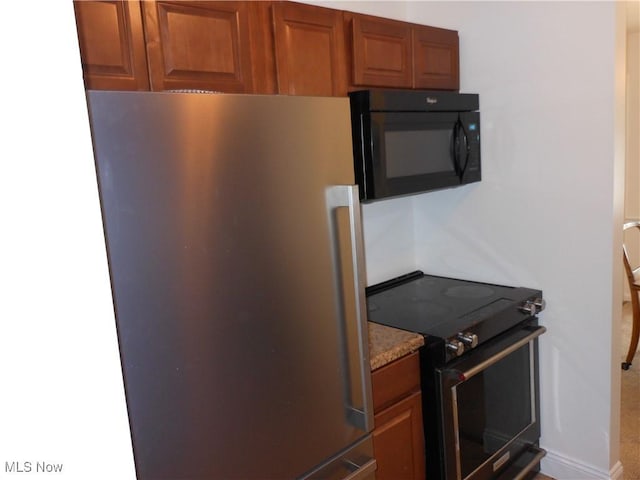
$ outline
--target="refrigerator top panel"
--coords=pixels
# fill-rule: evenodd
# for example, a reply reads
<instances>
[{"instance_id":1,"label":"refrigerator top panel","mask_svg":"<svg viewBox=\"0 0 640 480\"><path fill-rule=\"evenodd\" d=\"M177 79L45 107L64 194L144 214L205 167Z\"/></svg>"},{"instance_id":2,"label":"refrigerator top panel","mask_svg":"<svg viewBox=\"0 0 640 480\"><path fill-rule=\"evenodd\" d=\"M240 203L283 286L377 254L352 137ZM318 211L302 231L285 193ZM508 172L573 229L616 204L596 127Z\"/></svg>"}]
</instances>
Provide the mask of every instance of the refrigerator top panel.
<instances>
[{"instance_id":1,"label":"refrigerator top panel","mask_svg":"<svg viewBox=\"0 0 640 480\"><path fill-rule=\"evenodd\" d=\"M342 98L89 91L88 100L128 409L138 479L297 478L367 434L348 420L352 373L345 359L343 309L358 299L345 293L351 272L347 247L334 231L347 231L342 210L327 207L327 191L334 185L354 184L348 99Z\"/></svg>"}]
</instances>

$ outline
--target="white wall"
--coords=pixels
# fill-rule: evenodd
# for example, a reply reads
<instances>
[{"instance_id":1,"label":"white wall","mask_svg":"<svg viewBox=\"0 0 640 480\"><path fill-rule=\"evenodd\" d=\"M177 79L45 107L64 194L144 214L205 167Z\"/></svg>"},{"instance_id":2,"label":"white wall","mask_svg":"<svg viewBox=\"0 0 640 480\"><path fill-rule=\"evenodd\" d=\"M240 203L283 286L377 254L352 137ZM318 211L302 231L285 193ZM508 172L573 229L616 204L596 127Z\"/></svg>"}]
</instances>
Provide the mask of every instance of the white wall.
<instances>
[{"instance_id":1,"label":"white wall","mask_svg":"<svg viewBox=\"0 0 640 480\"><path fill-rule=\"evenodd\" d=\"M558 479L615 478L619 475L619 405L620 355L618 342L621 290L620 256L624 162L621 127L624 123L624 36L623 20L614 2L410 2L385 16L459 30L461 47L461 91L480 93L482 131L483 179L479 184L412 197L414 244L406 240L410 226L405 216L409 208L406 198L387 205L366 206L364 211L368 277L375 282L387 272L420 268L432 273L543 289L549 307L540 318L549 331L541 340L542 445L549 451L542 470ZM368 13L369 3L337 2L342 9ZM386 252L394 252L399 238L403 258L380 262ZM416 256L411 266L411 248Z\"/></svg>"},{"instance_id":2,"label":"white wall","mask_svg":"<svg viewBox=\"0 0 640 480\"><path fill-rule=\"evenodd\" d=\"M617 390L619 362L612 346L614 324L619 322L619 279L612 270L620 271L619 239L613 234L618 218L616 199L622 191L620 163L623 156L618 156L616 165L616 102L620 101L616 73L616 7L614 3L550 2L475 2L453 5L414 5L413 19L448 25L461 31L461 90L481 93L483 181L478 185L414 197L417 263L428 271L501 283L542 288L549 306L541 318L549 331L541 341L542 445L550 452L542 467L555 478L608 478L617 471L619 433Z\"/></svg>"},{"instance_id":3,"label":"white wall","mask_svg":"<svg viewBox=\"0 0 640 480\"><path fill-rule=\"evenodd\" d=\"M365 252L367 268L367 283L370 285L416 270L414 227L413 207L412 198L397 198L386 201L362 205L363 232L365 243Z\"/></svg>"},{"instance_id":4,"label":"white wall","mask_svg":"<svg viewBox=\"0 0 640 480\"><path fill-rule=\"evenodd\" d=\"M72 2L15 2L4 5L0 29L3 64L7 67L0 80L0 101L4 120L0 138L0 229L0 377L2 384L0 398L0 479L22 475L10 473L12 462L18 462L26 477L72 479L122 480L135 479L106 258ZM36 462L61 465L61 473L37 473Z\"/></svg>"}]
</instances>

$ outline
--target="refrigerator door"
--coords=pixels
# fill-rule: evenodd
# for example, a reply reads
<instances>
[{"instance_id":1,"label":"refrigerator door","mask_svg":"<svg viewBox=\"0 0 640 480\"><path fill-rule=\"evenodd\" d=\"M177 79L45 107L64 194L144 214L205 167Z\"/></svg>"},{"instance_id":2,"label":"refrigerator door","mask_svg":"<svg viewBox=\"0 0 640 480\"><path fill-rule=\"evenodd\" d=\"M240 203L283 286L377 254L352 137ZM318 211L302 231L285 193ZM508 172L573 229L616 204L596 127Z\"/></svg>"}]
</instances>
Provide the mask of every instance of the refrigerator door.
<instances>
[{"instance_id":1,"label":"refrigerator door","mask_svg":"<svg viewBox=\"0 0 640 480\"><path fill-rule=\"evenodd\" d=\"M217 479L366 478L376 466L371 460L372 411L358 194L353 182L351 134L348 99L338 98L88 91L89 107L133 447L138 479Z\"/></svg>"}]
</instances>

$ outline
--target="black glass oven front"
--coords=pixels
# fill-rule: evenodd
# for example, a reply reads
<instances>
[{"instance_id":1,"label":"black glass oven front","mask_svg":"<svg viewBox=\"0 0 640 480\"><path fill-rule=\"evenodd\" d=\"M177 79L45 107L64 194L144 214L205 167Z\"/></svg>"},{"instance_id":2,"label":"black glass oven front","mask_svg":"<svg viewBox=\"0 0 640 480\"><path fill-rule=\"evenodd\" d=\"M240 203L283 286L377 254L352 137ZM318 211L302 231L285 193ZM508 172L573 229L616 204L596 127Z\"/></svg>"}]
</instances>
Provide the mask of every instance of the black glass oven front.
<instances>
[{"instance_id":1,"label":"black glass oven front","mask_svg":"<svg viewBox=\"0 0 640 480\"><path fill-rule=\"evenodd\" d=\"M536 448L540 435L539 410L537 337L545 331L544 327L530 325L504 334L467 357L437 370L436 378L440 391L441 417L445 478L459 480L484 480L496 478L525 452Z\"/></svg>"}]
</instances>

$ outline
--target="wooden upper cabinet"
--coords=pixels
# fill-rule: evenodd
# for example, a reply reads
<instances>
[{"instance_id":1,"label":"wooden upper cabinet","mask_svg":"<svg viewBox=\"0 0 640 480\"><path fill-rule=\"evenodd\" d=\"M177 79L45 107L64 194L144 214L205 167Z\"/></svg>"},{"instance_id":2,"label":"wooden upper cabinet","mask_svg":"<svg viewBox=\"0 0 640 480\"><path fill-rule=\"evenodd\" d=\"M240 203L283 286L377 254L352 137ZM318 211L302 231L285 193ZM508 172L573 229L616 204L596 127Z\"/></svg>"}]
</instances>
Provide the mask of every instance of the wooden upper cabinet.
<instances>
[{"instance_id":1,"label":"wooden upper cabinet","mask_svg":"<svg viewBox=\"0 0 640 480\"><path fill-rule=\"evenodd\" d=\"M359 86L374 86L408 88L412 88L412 46L411 27L408 23L383 18L357 14L345 14L347 21L351 24L352 62L353 84Z\"/></svg>"},{"instance_id":2,"label":"wooden upper cabinet","mask_svg":"<svg viewBox=\"0 0 640 480\"><path fill-rule=\"evenodd\" d=\"M352 85L356 87L378 87L459 90L459 40L457 31L437 28L371 16L352 13L345 13L351 38Z\"/></svg>"},{"instance_id":3,"label":"wooden upper cabinet","mask_svg":"<svg viewBox=\"0 0 640 480\"><path fill-rule=\"evenodd\" d=\"M85 85L89 89L120 90L151 90L158 91L191 89L223 92L328 96L346 96L349 89L373 87L459 90L458 33L453 31L289 1L172 1L82 0L74 2Z\"/></svg>"},{"instance_id":4,"label":"wooden upper cabinet","mask_svg":"<svg viewBox=\"0 0 640 480\"><path fill-rule=\"evenodd\" d=\"M253 86L251 63L251 49L249 27L249 6L251 2L215 1L177 1L173 2L165 1L148 2L144 1L142 5L143 9L149 65L149 73L152 90L195 89L230 92L252 92Z\"/></svg>"},{"instance_id":5,"label":"wooden upper cabinet","mask_svg":"<svg viewBox=\"0 0 640 480\"><path fill-rule=\"evenodd\" d=\"M459 90L459 40L457 31L443 29L425 26L414 26L412 30L413 35L414 79L414 87L451 90Z\"/></svg>"},{"instance_id":6,"label":"wooden upper cabinet","mask_svg":"<svg viewBox=\"0 0 640 480\"><path fill-rule=\"evenodd\" d=\"M86 89L117 90L149 90L149 84L142 21L139 1L74 1L74 5L85 85Z\"/></svg>"},{"instance_id":7,"label":"wooden upper cabinet","mask_svg":"<svg viewBox=\"0 0 640 480\"><path fill-rule=\"evenodd\" d=\"M347 73L346 52L342 11L292 2L275 2L273 6L273 23L275 43L275 57L277 77L278 93L294 95L338 96L347 96Z\"/></svg>"}]
</instances>

